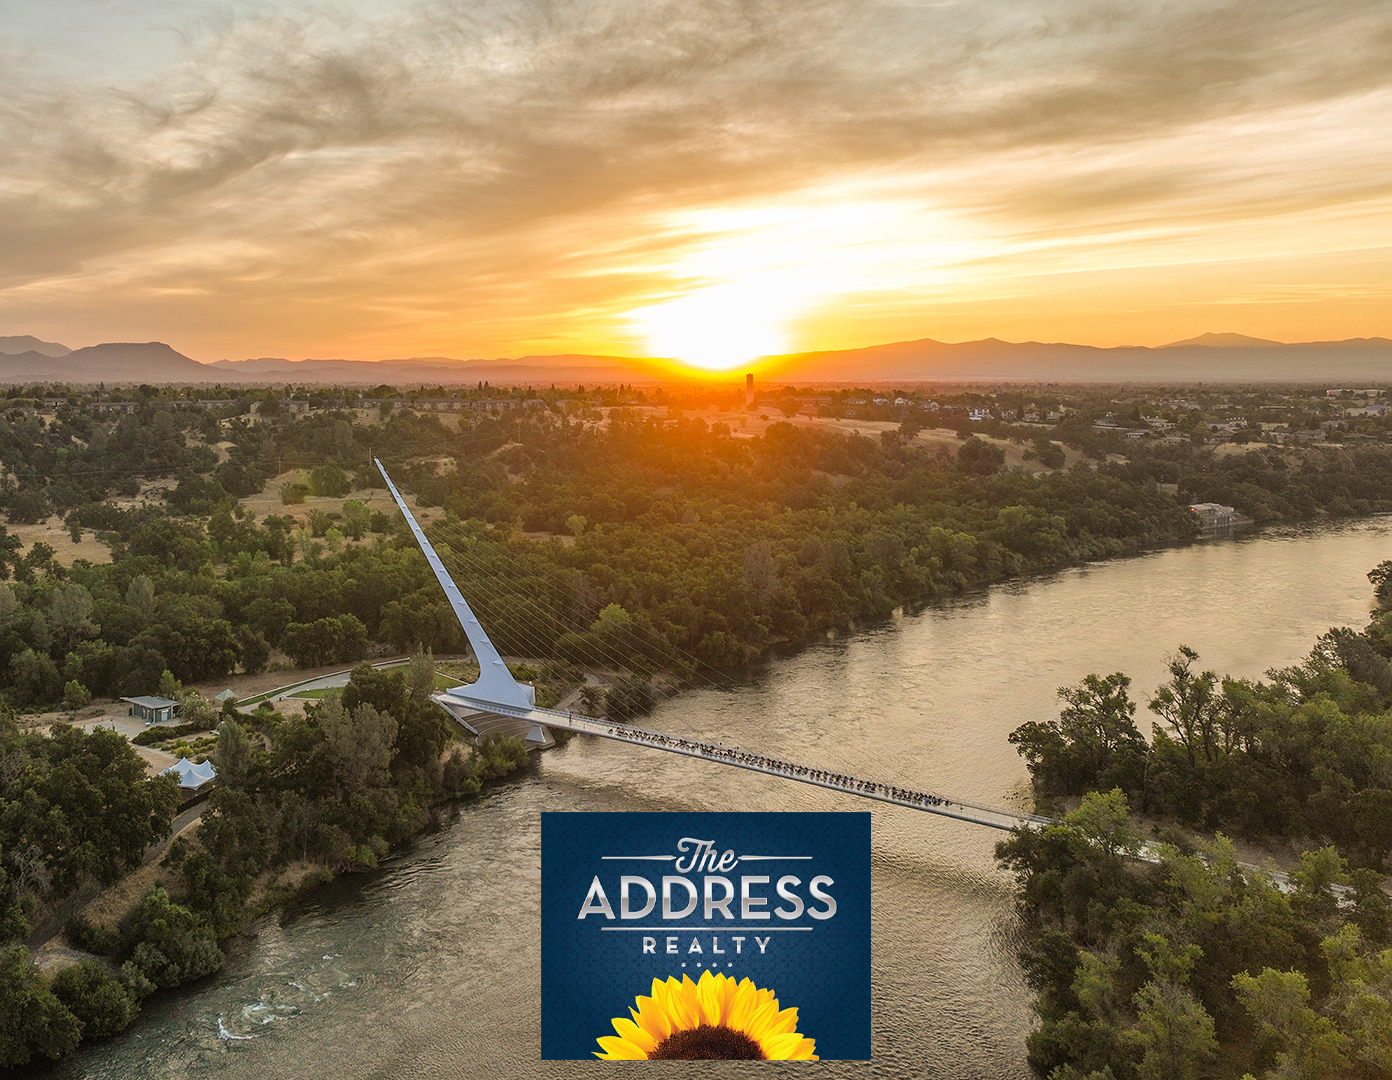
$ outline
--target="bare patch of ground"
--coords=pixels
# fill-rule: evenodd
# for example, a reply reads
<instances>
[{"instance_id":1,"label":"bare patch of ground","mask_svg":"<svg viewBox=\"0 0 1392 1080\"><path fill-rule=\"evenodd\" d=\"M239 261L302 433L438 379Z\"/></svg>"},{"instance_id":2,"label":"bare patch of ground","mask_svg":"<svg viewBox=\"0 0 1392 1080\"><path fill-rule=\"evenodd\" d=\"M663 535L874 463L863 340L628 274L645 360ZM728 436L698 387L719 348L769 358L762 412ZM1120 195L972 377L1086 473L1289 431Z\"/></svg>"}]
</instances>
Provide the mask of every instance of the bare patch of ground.
<instances>
[{"instance_id":1,"label":"bare patch of ground","mask_svg":"<svg viewBox=\"0 0 1392 1080\"><path fill-rule=\"evenodd\" d=\"M330 497L307 495L302 503L286 504L282 502L280 493L282 485L289 483L308 483L308 472L303 470L289 470L267 481L265 488L261 493L241 498L240 503L260 520L272 514L292 517L301 525L305 524L309 510L316 509L329 513L342 513L344 503L350 499L355 499L365 504L371 510L392 512L396 506L386 489L362 489L353 491L342 497Z\"/></svg>"},{"instance_id":2,"label":"bare patch of ground","mask_svg":"<svg viewBox=\"0 0 1392 1080\"><path fill-rule=\"evenodd\" d=\"M66 567L71 567L76 559L85 559L93 563L110 563L111 551L106 545L96 540L91 531L83 529L80 541L73 542L67 528L63 526L61 518L55 515L43 522L32 525L6 525L9 535L19 538L27 551L34 543L42 541L54 549L56 562Z\"/></svg>"},{"instance_id":3,"label":"bare patch of ground","mask_svg":"<svg viewBox=\"0 0 1392 1080\"><path fill-rule=\"evenodd\" d=\"M162 866L159 859L140 867L103 891L84 909L83 914L95 925L113 928L150 887L160 885L174 889L181 885L177 871ZM190 838L195 834L201 822L194 820L177 835Z\"/></svg>"}]
</instances>

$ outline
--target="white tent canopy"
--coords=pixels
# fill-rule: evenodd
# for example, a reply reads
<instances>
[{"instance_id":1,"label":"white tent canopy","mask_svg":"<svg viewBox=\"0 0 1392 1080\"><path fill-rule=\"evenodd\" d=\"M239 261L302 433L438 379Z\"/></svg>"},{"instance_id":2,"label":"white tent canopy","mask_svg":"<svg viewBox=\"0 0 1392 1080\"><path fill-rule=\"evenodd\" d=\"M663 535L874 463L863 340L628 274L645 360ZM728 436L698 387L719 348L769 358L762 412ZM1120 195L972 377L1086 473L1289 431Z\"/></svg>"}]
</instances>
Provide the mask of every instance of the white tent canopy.
<instances>
[{"instance_id":1,"label":"white tent canopy","mask_svg":"<svg viewBox=\"0 0 1392 1080\"><path fill-rule=\"evenodd\" d=\"M163 771L161 775L168 774L178 775L180 787L186 789L194 790L214 779L217 773L211 762L196 764L185 757L179 761Z\"/></svg>"}]
</instances>

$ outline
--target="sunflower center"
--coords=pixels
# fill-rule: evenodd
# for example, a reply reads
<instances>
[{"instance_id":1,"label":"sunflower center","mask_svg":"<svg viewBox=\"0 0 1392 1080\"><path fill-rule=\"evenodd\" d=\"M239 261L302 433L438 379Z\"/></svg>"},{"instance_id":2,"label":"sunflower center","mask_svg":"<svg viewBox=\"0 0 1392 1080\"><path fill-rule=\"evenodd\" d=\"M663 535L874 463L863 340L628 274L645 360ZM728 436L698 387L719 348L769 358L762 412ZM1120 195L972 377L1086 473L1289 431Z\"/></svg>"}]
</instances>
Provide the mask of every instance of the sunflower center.
<instances>
[{"instance_id":1,"label":"sunflower center","mask_svg":"<svg viewBox=\"0 0 1392 1080\"><path fill-rule=\"evenodd\" d=\"M723 1025L713 1026L703 1024L699 1027L673 1032L648 1055L650 1059L716 1060L721 1059L765 1059L764 1053L758 1042L747 1035Z\"/></svg>"}]
</instances>

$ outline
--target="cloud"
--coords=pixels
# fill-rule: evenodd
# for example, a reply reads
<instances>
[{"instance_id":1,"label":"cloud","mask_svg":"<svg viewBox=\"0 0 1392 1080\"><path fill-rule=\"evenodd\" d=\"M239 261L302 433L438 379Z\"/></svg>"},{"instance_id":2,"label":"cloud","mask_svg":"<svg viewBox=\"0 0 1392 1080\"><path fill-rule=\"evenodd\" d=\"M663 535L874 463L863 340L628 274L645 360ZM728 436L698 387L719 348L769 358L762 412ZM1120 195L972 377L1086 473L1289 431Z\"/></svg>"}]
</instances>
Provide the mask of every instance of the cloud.
<instances>
[{"instance_id":1,"label":"cloud","mask_svg":"<svg viewBox=\"0 0 1392 1080\"><path fill-rule=\"evenodd\" d=\"M969 217L1008 247L1063 232L1085 243L1090 229L1137 228L1167 213L1193 221L1386 196L1373 177L1379 134L1348 103L1373 100L1384 117L1392 20L1384 0L1352 0L1336 5L1248 0L1186 0L1162 5L1098 0L1015 0L922 6L874 0L488 0L407 4L368 15L275 12L189 24L183 57L141 81L95 91L12 65L0 86L0 303L19 313L108 295L155 312L177 291L192 322L201 295L272 312L296 299L310 309L353 306L355 333L390 337L424 318L461 340L503 341L541 319L595 330L634 304L684 286L673 271L694 237L669 225L675 212L732 203L780 202L853 177ZM1338 151L1317 169L1290 144L1290 134L1330 141ZM1296 165L1299 185L1255 172Z\"/></svg>"}]
</instances>

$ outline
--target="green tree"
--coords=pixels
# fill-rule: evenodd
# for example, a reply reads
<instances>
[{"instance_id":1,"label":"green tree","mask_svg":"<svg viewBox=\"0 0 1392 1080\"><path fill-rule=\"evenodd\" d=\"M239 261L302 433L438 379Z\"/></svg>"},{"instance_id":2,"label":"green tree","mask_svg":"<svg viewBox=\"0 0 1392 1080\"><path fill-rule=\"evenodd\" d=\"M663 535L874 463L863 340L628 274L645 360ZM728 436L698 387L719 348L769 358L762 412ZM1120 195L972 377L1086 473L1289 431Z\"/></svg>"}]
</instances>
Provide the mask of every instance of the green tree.
<instances>
[{"instance_id":1,"label":"green tree","mask_svg":"<svg viewBox=\"0 0 1392 1080\"><path fill-rule=\"evenodd\" d=\"M340 497L347 494L351 489L351 482L345 471L335 462L327 462L311 470L310 485L313 495L327 497Z\"/></svg>"},{"instance_id":2,"label":"green tree","mask_svg":"<svg viewBox=\"0 0 1392 1080\"><path fill-rule=\"evenodd\" d=\"M0 1067L11 1067L29 1064L35 1057L56 1059L75 1048L81 1038L81 1023L54 994L25 949L14 945L0 953Z\"/></svg>"},{"instance_id":3,"label":"green tree","mask_svg":"<svg viewBox=\"0 0 1392 1080\"><path fill-rule=\"evenodd\" d=\"M1219 678L1209 670L1196 675L1191 668L1198 659L1198 653L1186 645L1181 645L1167 663L1171 681L1159 687L1149 702L1149 708L1163 718L1187 753L1190 766L1195 765L1201 753L1204 761L1212 761L1219 744L1217 736L1218 704L1216 690Z\"/></svg>"},{"instance_id":4,"label":"green tree","mask_svg":"<svg viewBox=\"0 0 1392 1080\"><path fill-rule=\"evenodd\" d=\"M1062 823L1080 834L1107 856L1134 855L1141 851L1142 835L1130 822L1129 809L1125 795L1118 788L1107 792L1089 792L1084 795L1078 808L1062 817Z\"/></svg>"},{"instance_id":5,"label":"green tree","mask_svg":"<svg viewBox=\"0 0 1392 1080\"><path fill-rule=\"evenodd\" d=\"M247 784L253 751L245 727L233 720L223 720L217 727L217 744L212 756L217 766L219 787L243 788Z\"/></svg>"},{"instance_id":6,"label":"green tree","mask_svg":"<svg viewBox=\"0 0 1392 1080\"><path fill-rule=\"evenodd\" d=\"M957 453L958 466L962 471L973 475L986 476L996 475L1004 466L1005 452L1001 447L972 435L962 444Z\"/></svg>"},{"instance_id":7,"label":"green tree","mask_svg":"<svg viewBox=\"0 0 1392 1080\"><path fill-rule=\"evenodd\" d=\"M1197 1080L1208 1075L1208 1066L1218 1051L1214 1020L1187 989L1167 982L1149 982L1136 993L1137 1022L1131 1036L1140 1051L1137 1073L1141 1080Z\"/></svg>"},{"instance_id":8,"label":"green tree","mask_svg":"<svg viewBox=\"0 0 1392 1080\"><path fill-rule=\"evenodd\" d=\"M92 695L82 683L76 680L70 680L64 685L63 696L64 705L75 711L81 709L90 703Z\"/></svg>"},{"instance_id":9,"label":"green tree","mask_svg":"<svg viewBox=\"0 0 1392 1080\"><path fill-rule=\"evenodd\" d=\"M1275 1066L1270 1075L1315 1078L1330 1075L1348 1066L1348 1038L1340 1033L1329 1018L1320 1015L1311 1007L1308 979L1302 972L1264 969L1257 976L1241 971L1232 978L1232 986L1257 1029L1257 1051Z\"/></svg>"},{"instance_id":10,"label":"green tree","mask_svg":"<svg viewBox=\"0 0 1392 1080\"><path fill-rule=\"evenodd\" d=\"M1038 791L1078 794L1091 788L1121 787L1134 792L1142 789L1148 748L1133 719L1136 706L1129 696L1130 678L1119 672L1102 678L1093 673L1076 686L1059 688L1058 695L1065 703L1057 721L1026 723L1008 737L1026 759Z\"/></svg>"},{"instance_id":11,"label":"green tree","mask_svg":"<svg viewBox=\"0 0 1392 1080\"><path fill-rule=\"evenodd\" d=\"M85 960L60 970L52 979L53 994L80 1022L82 1038L94 1038L115 1034L125 1029L139 1012L140 997L155 987L132 967L115 974L96 961Z\"/></svg>"},{"instance_id":12,"label":"green tree","mask_svg":"<svg viewBox=\"0 0 1392 1080\"><path fill-rule=\"evenodd\" d=\"M183 691L182 682L174 676L172 672L167 669L161 673L156 693L160 696L170 700L179 700Z\"/></svg>"},{"instance_id":13,"label":"green tree","mask_svg":"<svg viewBox=\"0 0 1392 1080\"><path fill-rule=\"evenodd\" d=\"M343 505L344 533L355 541L361 540L370 527L370 510L360 499L347 499Z\"/></svg>"},{"instance_id":14,"label":"green tree","mask_svg":"<svg viewBox=\"0 0 1392 1080\"><path fill-rule=\"evenodd\" d=\"M163 887L156 886L145 894L138 905L121 921L121 933L135 967L158 987L174 987L194 980L219 969L225 959L208 927L194 913L172 901Z\"/></svg>"},{"instance_id":15,"label":"green tree","mask_svg":"<svg viewBox=\"0 0 1392 1080\"><path fill-rule=\"evenodd\" d=\"M351 710L344 707L340 699L326 698L320 703L316 718L325 738L326 761L333 780L346 795L387 786L398 726L396 719L389 713L380 712L370 704L361 704Z\"/></svg>"}]
</instances>

